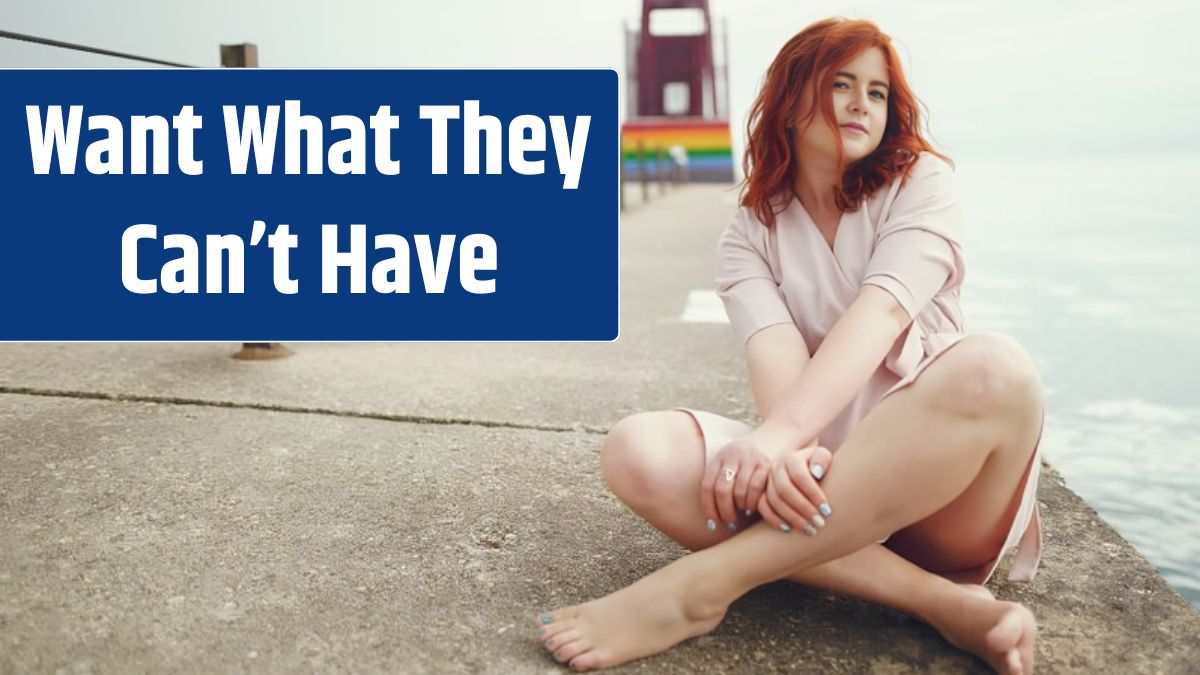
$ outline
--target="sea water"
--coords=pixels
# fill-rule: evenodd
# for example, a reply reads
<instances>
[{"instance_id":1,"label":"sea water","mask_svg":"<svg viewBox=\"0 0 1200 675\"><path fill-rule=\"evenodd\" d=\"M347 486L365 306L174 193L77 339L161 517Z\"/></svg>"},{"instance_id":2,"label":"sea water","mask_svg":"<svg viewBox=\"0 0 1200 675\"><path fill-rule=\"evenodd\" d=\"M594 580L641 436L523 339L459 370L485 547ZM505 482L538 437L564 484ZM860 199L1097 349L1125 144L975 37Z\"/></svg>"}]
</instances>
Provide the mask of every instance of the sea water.
<instances>
[{"instance_id":1,"label":"sea water","mask_svg":"<svg viewBox=\"0 0 1200 675\"><path fill-rule=\"evenodd\" d=\"M1200 195L1200 155L1098 156L1046 159L978 159L951 153L958 165L957 178L969 221L966 241L968 269L963 297L967 331L1000 330L1018 339L1038 361L1046 389L1046 424L1043 439L1044 456L1103 518L1144 554L1189 602L1200 608L1200 218L1190 209Z\"/></svg>"}]
</instances>

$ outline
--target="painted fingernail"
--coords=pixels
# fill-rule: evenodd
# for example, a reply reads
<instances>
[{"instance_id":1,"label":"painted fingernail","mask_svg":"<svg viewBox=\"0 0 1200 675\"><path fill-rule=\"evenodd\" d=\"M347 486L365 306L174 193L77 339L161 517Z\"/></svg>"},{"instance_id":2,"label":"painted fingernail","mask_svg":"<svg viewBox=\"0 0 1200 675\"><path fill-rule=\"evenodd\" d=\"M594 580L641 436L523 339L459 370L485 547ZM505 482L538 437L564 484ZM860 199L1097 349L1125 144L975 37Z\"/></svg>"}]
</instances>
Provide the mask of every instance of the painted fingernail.
<instances>
[{"instance_id":1,"label":"painted fingernail","mask_svg":"<svg viewBox=\"0 0 1200 675\"><path fill-rule=\"evenodd\" d=\"M817 530L813 526L809 524L805 524L803 530L806 534L810 536L814 536L817 534Z\"/></svg>"},{"instance_id":2,"label":"painted fingernail","mask_svg":"<svg viewBox=\"0 0 1200 675\"><path fill-rule=\"evenodd\" d=\"M810 470L813 476L818 480L822 478L824 474L824 469L822 465L818 464L815 464L811 466Z\"/></svg>"},{"instance_id":3,"label":"painted fingernail","mask_svg":"<svg viewBox=\"0 0 1200 675\"><path fill-rule=\"evenodd\" d=\"M548 624L552 623L553 619L552 613L543 613L540 617L541 622L544 624Z\"/></svg>"},{"instance_id":4,"label":"painted fingernail","mask_svg":"<svg viewBox=\"0 0 1200 675\"><path fill-rule=\"evenodd\" d=\"M734 523L727 523L726 527L727 531L734 531L737 529L737 525Z\"/></svg>"},{"instance_id":5,"label":"painted fingernail","mask_svg":"<svg viewBox=\"0 0 1200 675\"><path fill-rule=\"evenodd\" d=\"M788 524L784 522L785 523L780 523L779 527L781 531L786 532L791 532L792 530L791 526Z\"/></svg>"},{"instance_id":6,"label":"painted fingernail","mask_svg":"<svg viewBox=\"0 0 1200 675\"><path fill-rule=\"evenodd\" d=\"M815 514L812 518L812 522L815 527L819 528L823 528L826 523L825 519L819 514Z\"/></svg>"},{"instance_id":7,"label":"painted fingernail","mask_svg":"<svg viewBox=\"0 0 1200 675\"><path fill-rule=\"evenodd\" d=\"M832 510L829 505L825 502L821 502L818 507L818 509L823 516L827 518L832 515Z\"/></svg>"},{"instance_id":8,"label":"painted fingernail","mask_svg":"<svg viewBox=\"0 0 1200 675\"><path fill-rule=\"evenodd\" d=\"M706 522L706 526L709 531L716 531L716 521L712 519L708 519Z\"/></svg>"}]
</instances>

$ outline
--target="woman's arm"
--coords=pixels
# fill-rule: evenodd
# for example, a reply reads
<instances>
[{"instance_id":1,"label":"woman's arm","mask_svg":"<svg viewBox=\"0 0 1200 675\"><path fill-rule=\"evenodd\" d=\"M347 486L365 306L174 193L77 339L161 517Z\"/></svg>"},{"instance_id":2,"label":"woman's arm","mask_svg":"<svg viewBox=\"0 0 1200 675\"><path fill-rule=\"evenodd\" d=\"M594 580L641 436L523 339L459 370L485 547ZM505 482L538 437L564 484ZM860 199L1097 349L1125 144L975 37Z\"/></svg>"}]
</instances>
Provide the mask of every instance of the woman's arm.
<instances>
[{"instance_id":1,"label":"woman's arm","mask_svg":"<svg viewBox=\"0 0 1200 675\"><path fill-rule=\"evenodd\" d=\"M778 397L758 431L762 434L775 440L776 447L795 449L807 444L835 419L867 382L912 319L891 293L875 286L865 284L853 303L836 323L819 348L795 379ZM762 368L769 368L770 364L763 363Z\"/></svg>"},{"instance_id":2,"label":"woman's arm","mask_svg":"<svg viewBox=\"0 0 1200 675\"><path fill-rule=\"evenodd\" d=\"M746 347L747 369L753 395L760 419L766 420L789 389L797 380L811 358L809 349L798 328L792 323L771 325L755 333L748 341Z\"/></svg>"},{"instance_id":3,"label":"woman's arm","mask_svg":"<svg viewBox=\"0 0 1200 675\"><path fill-rule=\"evenodd\" d=\"M795 459L793 452L814 446L820 432L841 412L886 356L896 338L910 322L905 311L888 291L867 285L834 326L815 355L809 358L807 346L794 324L773 324L753 334L747 343L747 358L753 392L764 423L746 436L733 440L720 450L707 467L701 486L702 507L710 529L715 529L718 517L725 523L736 523L738 511L762 510L771 504L760 504L760 498L769 488L770 474L779 470L785 458ZM822 477L814 472L802 488L814 507L826 499L813 479ZM776 527L781 523L778 507L762 512ZM828 469L829 450L814 450L823 456L818 462ZM811 469L807 455L803 460L805 473Z\"/></svg>"}]
</instances>

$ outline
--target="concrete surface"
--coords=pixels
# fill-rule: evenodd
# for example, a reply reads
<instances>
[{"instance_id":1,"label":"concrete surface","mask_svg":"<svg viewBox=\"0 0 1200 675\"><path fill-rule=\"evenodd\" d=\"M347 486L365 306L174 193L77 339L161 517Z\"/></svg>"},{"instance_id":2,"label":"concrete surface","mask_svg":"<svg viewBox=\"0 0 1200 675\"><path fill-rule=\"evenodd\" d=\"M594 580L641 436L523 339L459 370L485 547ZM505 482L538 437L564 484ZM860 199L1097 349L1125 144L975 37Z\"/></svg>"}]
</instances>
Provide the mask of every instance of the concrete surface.
<instances>
[{"instance_id":1,"label":"concrete surface","mask_svg":"<svg viewBox=\"0 0 1200 675\"><path fill-rule=\"evenodd\" d=\"M234 362L235 345L182 344L0 345L0 673L341 672L562 672L540 651L526 622L531 613L614 591L679 556L681 549L630 514L604 490L596 463L600 432L631 411L689 405L751 420L753 412L738 347L727 325L679 322L688 290L711 287L713 243L732 206L732 196L712 187L690 187L629 211L622 230L622 337L612 344L292 344L294 357L272 362ZM1023 601L1038 615L1038 672L1194 673L1200 663L1200 616L1050 471L1039 492L1046 509L1046 552L1041 573L1033 584L992 583L998 596ZM739 600L715 633L622 669L626 672L832 672L836 673L983 672L983 664L945 644L930 628L889 610L780 582Z\"/></svg>"}]
</instances>

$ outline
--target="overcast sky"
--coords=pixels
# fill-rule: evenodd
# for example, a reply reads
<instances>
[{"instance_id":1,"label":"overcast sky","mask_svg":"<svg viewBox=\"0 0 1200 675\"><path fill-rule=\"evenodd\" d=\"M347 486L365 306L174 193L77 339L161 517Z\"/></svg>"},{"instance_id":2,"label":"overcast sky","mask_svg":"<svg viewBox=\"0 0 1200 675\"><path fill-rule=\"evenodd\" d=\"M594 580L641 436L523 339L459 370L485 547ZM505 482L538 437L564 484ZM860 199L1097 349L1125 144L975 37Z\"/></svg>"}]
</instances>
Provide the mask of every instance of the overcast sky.
<instances>
[{"instance_id":1,"label":"overcast sky","mask_svg":"<svg viewBox=\"0 0 1200 675\"><path fill-rule=\"evenodd\" d=\"M1192 0L1149 0L1145 2L1012 0L995 1L833 2L790 0L711 0L714 18L728 21L731 59L730 77L735 136L740 142L745 114L768 63L783 43L810 22L832 15L873 19L897 41L912 86L931 111L931 125L938 147L958 158L1200 153L1200 133L1196 127L1200 90L1200 48L1192 33L1200 18L1200 4ZM639 21L640 0L442 0L436 3L398 1L216 0L189 2L110 0L103 2L44 0L0 5L0 28L203 66L219 66L219 43L256 42L263 67L611 67L624 72L621 23ZM126 67L131 62L0 39L0 67Z\"/></svg>"}]
</instances>

